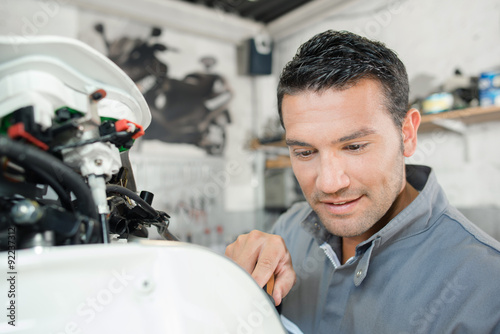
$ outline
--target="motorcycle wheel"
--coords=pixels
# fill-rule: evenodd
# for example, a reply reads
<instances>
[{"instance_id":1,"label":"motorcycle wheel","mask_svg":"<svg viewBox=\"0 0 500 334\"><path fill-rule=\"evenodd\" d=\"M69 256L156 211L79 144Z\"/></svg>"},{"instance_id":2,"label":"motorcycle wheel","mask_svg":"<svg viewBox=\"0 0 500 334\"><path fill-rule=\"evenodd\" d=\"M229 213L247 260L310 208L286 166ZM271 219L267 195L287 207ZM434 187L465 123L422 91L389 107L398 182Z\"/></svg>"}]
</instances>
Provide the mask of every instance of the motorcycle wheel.
<instances>
[{"instance_id":1,"label":"motorcycle wheel","mask_svg":"<svg viewBox=\"0 0 500 334\"><path fill-rule=\"evenodd\" d=\"M201 146L205 149L208 154L213 155L222 155L224 151L226 144L226 130L225 128L228 123L227 117L224 114L220 115L211 122L205 132L201 141L202 145Z\"/></svg>"}]
</instances>

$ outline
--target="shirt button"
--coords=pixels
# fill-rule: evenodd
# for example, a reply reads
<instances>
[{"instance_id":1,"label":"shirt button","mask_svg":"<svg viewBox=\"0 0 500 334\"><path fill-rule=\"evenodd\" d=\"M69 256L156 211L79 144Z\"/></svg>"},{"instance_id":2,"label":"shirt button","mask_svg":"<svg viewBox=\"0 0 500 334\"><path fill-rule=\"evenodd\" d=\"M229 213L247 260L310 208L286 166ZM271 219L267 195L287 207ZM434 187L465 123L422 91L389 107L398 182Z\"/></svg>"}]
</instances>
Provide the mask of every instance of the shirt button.
<instances>
[{"instance_id":1,"label":"shirt button","mask_svg":"<svg viewBox=\"0 0 500 334\"><path fill-rule=\"evenodd\" d=\"M361 275L362 275L363 271L361 269L357 271L355 275L358 279Z\"/></svg>"}]
</instances>

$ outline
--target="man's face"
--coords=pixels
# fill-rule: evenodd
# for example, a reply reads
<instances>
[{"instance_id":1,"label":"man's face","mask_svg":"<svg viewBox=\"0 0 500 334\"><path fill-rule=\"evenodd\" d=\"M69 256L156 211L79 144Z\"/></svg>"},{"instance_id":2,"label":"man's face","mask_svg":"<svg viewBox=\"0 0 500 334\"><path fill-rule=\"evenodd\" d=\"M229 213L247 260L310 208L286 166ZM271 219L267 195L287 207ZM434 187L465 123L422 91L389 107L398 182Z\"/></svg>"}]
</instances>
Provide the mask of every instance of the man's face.
<instances>
[{"instance_id":1,"label":"man's face","mask_svg":"<svg viewBox=\"0 0 500 334\"><path fill-rule=\"evenodd\" d=\"M344 90L329 90L319 93L307 91L294 95L285 95L282 104L283 120L286 131L286 140L289 147L293 170L307 200L330 233L343 237L361 236L371 229L386 213L405 186L404 157L402 150L402 133L395 125L384 104L384 96L378 81L363 79L352 87Z\"/></svg>"}]
</instances>

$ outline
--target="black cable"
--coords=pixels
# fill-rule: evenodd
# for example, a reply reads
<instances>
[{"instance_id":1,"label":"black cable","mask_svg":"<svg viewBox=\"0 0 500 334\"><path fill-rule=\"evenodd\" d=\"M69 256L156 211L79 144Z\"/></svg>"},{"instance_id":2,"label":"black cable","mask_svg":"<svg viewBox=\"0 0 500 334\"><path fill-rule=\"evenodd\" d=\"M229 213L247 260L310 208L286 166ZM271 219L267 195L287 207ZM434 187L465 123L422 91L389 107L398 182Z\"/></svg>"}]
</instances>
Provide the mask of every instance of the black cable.
<instances>
[{"instance_id":1,"label":"black cable","mask_svg":"<svg viewBox=\"0 0 500 334\"><path fill-rule=\"evenodd\" d=\"M98 213L90 189L81 176L61 161L53 156L33 146L20 143L0 135L0 156L6 156L15 163L27 170L36 170L44 172L49 175L55 175L55 179L60 183L63 188L73 192L78 202L78 206L77 211L82 214L93 219L98 219Z\"/></svg>"},{"instance_id":2,"label":"black cable","mask_svg":"<svg viewBox=\"0 0 500 334\"><path fill-rule=\"evenodd\" d=\"M121 186L115 185L107 185L106 189L106 193L115 193L123 195L128 197L135 201L137 204L150 214L153 218L157 218L159 215L157 211L145 201L137 194L131 190L127 188Z\"/></svg>"},{"instance_id":3,"label":"black cable","mask_svg":"<svg viewBox=\"0 0 500 334\"><path fill-rule=\"evenodd\" d=\"M153 216L153 218L158 220L159 224L161 221L162 225L154 224L157 228L160 235L164 237L166 240L179 241L179 239L168 231L168 223L164 223L171 217L166 213L157 211L136 193L129 189L121 186L115 185L109 185L105 188L107 193L115 193L123 195L128 197L133 200L146 211Z\"/></svg>"},{"instance_id":4,"label":"black cable","mask_svg":"<svg viewBox=\"0 0 500 334\"><path fill-rule=\"evenodd\" d=\"M73 205L71 201L71 197L67 190L62 187L60 183L51 175L45 171L41 169L36 166L30 166L30 170L36 174L39 177L54 190L57 195L61 205L63 208L69 211L74 211Z\"/></svg>"}]
</instances>

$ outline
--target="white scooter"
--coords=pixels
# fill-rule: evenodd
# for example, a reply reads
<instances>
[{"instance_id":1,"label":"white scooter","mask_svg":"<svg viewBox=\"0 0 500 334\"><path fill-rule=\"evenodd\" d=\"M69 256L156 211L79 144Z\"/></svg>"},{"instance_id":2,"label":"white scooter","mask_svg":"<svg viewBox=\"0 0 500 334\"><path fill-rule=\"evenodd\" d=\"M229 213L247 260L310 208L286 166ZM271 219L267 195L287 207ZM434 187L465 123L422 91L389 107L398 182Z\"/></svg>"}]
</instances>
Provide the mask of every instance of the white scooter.
<instances>
[{"instance_id":1,"label":"white scooter","mask_svg":"<svg viewBox=\"0 0 500 334\"><path fill-rule=\"evenodd\" d=\"M132 80L110 60L81 42L67 38L46 36L25 38L0 37L0 251L2 314L0 318L0 333L41 333L101 333L286 333L279 317L268 296L248 274L230 260L201 247L176 241L174 236L168 232L169 215L152 208L152 194L147 192L137 193L127 152L136 138L143 134L151 119L147 104ZM153 225L168 241L148 241L146 230Z\"/></svg>"}]
</instances>

